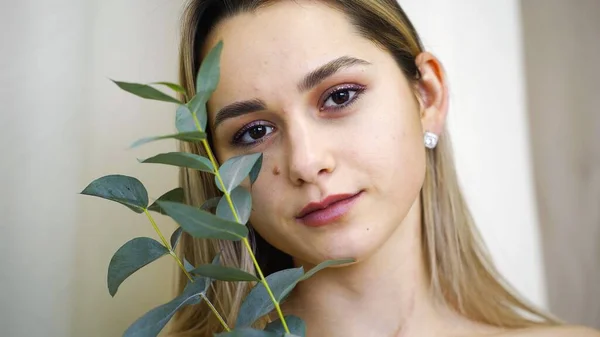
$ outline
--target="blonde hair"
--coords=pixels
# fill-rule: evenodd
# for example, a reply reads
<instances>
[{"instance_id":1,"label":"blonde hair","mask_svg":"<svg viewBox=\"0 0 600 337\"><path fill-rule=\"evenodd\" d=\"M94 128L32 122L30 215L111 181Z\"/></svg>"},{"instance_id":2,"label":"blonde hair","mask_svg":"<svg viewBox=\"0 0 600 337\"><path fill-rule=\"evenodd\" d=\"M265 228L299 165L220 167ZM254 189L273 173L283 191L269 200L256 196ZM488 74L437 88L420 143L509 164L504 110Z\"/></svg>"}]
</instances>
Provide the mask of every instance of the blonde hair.
<instances>
[{"instance_id":1,"label":"blonde hair","mask_svg":"<svg viewBox=\"0 0 600 337\"><path fill-rule=\"evenodd\" d=\"M518 297L492 265L459 187L448 136L444 131L436 148L427 152L427 164L425 180L420 194L422 209L422 239L427 270L434 297L462 315L474 321L505 328L521 328L558 322ZM361 35L390 52L407 78L415 84L421 78L414 60L424 49L417 33L396 0L333 0L324 2L343 12ZM252 11L271 4L275 0L192 0L187 4L182 20L180 50L180 81L191 97L195 92L195 78L201 62L201 49L210 30L222 19L241 12ZM217 252L222 252L222 263L253 272L253 266L247 251L238 243L227 241L194 239L184 234L179 247L182 254L195 265L209 263ZM172 324L172 335L177 336L210 336L223 328L206 305L202 303L184 309L177 314ZM214 282L209 297L229 324L233 324L242 301L252 285L247 283ZM183 168L180 172L180 182L185 191L187 203L200 206L204 201L220 195L210 174ZM256 232L251 237L260 264L266 274L292 266L290 257L265 242ZM181 151L205 155L203 147L181 142ZM186 283L186 278L178 273L177 292L181 292Z\"/></svg>"}]
</instances>

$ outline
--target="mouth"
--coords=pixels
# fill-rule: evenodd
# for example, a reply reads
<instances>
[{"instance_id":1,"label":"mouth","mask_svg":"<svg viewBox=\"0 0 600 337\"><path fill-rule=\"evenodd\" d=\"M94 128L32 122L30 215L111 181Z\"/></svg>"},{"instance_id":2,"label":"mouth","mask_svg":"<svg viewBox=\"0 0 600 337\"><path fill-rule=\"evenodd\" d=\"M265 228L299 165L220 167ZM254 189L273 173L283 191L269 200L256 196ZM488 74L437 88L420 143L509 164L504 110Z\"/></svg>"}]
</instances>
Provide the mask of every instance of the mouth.
<instances>
[{"instance_id":1,"label":"mouth","mask_svg":"<svg viewBox=\"0 0 600 337\"><path fill-rule=\"evenodd\" d=\"M352 207L362 194L363 190L355 194L341 194L329 196L322 201L310 203L303 208L296 218L301 223L309 227L321 227L333 223L341 218L350 211Z\"/></svg>"}]
</instances>

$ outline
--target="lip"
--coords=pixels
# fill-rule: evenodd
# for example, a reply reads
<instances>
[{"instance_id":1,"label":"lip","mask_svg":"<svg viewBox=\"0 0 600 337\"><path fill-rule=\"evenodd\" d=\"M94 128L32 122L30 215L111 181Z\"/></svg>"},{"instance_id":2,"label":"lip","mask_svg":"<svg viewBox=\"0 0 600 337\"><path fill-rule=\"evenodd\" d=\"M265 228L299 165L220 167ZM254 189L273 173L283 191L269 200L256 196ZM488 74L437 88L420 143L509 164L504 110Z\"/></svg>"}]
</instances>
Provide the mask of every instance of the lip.
<instances>
[{"instance_id":1,"label":"lip","mask_svg":"<svg viewBox=\"0 0 600 337\"><path fill-rule=\"evenodd\" d=\"M308 204L304 207L296 218L300 222L305 225L311 227L322 227L338 220L348 213L354 204L362 194L362 191L355 194L344 194L332 195L319 202L313 202Z\"/></svg>"}]
</instances>

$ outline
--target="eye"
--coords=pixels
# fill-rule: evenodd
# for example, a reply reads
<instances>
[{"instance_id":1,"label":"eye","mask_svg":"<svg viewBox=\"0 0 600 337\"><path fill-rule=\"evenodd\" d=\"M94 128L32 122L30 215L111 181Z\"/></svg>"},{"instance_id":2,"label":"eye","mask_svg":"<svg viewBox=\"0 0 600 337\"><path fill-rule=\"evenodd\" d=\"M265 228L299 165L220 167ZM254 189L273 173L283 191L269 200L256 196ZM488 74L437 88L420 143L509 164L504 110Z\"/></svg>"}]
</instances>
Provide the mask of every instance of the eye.
<instances>
[{"instance_id":1,"label":"eye","mask_svg":"<svg viewBox=\"0 0 600 337\"><path fill-rule=\"evenodd\" d=\"M321 110L330 109L340 109L345 107L354 102L358 97L364 90L364 86L354 85L344 86L338 87L329 92L322 106Z\"/></svg>"},{"instance_id":2,"label":"eye","mask_svg":"<svg viewBox=\"0 0 600 337\"><path fill-rule=\"evenodd\" d=\"M249 124L236 133L231 143L236 146L252 146L264 141L265 137L272 133L275 128L269 125L263 121L258 121Z\"/></svg>"}]
</instances>

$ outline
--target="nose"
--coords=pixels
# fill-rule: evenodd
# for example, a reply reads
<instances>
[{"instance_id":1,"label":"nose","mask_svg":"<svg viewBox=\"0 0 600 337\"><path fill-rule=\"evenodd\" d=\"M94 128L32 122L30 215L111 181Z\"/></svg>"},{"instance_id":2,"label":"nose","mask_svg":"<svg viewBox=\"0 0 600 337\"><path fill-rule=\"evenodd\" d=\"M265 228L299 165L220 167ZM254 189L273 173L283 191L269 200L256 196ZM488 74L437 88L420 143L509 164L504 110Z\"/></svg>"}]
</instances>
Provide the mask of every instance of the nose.
<instances>
[{"instance_id":1,"label":"nose","mask_svg":"<svg viewBox=\"0 0 600 337\"><path fill-rule=\"evenodd\" d=\"M288 146L288 156L289 178L294 185L299 186L308 183L316 184L321 179L335 170L335 162L333 154L331 150L332 142L331 137L328 137L327 132L309 122L296 122L293 127L289 129Z\"/></svg>"}]
</instances>

